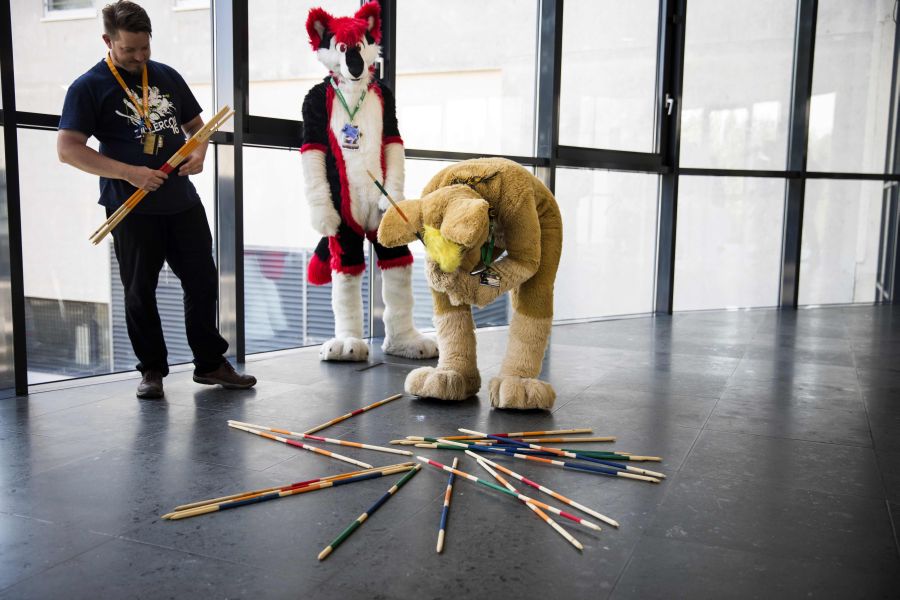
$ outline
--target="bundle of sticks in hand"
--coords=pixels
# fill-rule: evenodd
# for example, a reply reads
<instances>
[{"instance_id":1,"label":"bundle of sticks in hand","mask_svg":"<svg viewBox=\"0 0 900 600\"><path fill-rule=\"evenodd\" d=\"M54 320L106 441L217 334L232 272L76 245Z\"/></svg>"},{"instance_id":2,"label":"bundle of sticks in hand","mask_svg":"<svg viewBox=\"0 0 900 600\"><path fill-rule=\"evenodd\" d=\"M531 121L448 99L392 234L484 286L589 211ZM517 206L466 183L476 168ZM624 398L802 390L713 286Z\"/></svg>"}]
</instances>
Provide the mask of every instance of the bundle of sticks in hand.
<instances>
[{"instance_id":1,"label":"bundle of sticks in hand","mask_svg":"<svg viewBox=\"0 0 900 600\"><path fill-rule=\"evenodd\" d=\"M208 141L209 137L235 114L227 104L220 110L198 131L185 142L159 170L167 174L173 172L199 145ZM149 192L143 189L137 189L89 238L93 245L98 245L134 208Z\"/></svg>"}]
</instances>

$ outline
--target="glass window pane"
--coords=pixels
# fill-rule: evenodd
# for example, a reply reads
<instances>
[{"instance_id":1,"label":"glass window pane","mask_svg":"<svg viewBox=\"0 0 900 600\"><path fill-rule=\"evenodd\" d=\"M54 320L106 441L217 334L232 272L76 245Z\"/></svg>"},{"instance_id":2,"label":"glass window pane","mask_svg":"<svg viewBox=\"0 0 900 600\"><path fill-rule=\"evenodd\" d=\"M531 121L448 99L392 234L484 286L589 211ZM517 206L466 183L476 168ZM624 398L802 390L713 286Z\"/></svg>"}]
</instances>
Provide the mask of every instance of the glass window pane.
<instances>
[{"instance_id":1,"label":"glass window pane","mask_svg":"<svg viewBox=\"0 0 900 600\"><path fill-rule=\"evenodd\" d=\"M94 246L86 239L107 217L96 201L98 197L98 179L59 162L56 153L56 134L52 132L20 129L18 133L23 250L24 291L26 315L28 378L30 384L81 376L107 373L113 370L111 319L112 244L110 235L98 246ZM88 144L96 150L96 141L92 139Z\"/></svg>"},{"instance_id":2,"label":"glass window pane","mask_svg":"<svg viewBox=\"0 0 900 600\"><path fill-rule=\"evenodd\" d=\"M681 167L782 170L786 167L787 130L789 114L796 3L773 0L750 2L742 0L691 0L688 4L681 131Z\"/></svg>"},{"instance_id":3,"label":"glass window pane","mask_svg":"<svg viewBox=\"0 0 900 600\"><path fill-rule=\"evenodd\" d=\"M894 0L861 0L851 3L834 0L821 0L818 5L813 86L809 126L808 169L812 171L884 172L895 26L892 16Z\"/></svg>"},{"instance_id":4,"label":"glass window pane","mask_svg":"<svg viewBox=\"0 0 900 600\"><path fill-rule=\"evenodd\" d=\"M97 205L98 178L58 162L55 132L20 129L18 133L27 347L29 384L133 369L136 363L128 337L124 313L124 297L110 235L99 246L92 246L87 238L106 218L103 208ZM177 277L164 265L157 289L158 305L171 364L187 362L192 358L185 336L181 286ZM208 217L212 222L211 189L213 162L209 151L203 177L193 179L204 202ZM88 144L96 149L96 141L92 138Z\"/></svg>"},{"instance_id":5,"label":"glass window pane","mask_svg":"<svg viewBox=\"0 0 900 600\"><path fill-rule=\"evenodd\" d=\"M78 77L105 57L107 50L102 39L102 24L99 18L71 20L44 20L42 2L12 2L11 6L12 16L17 109L26 111L60 115L67 87ZM185 79L208 117L217 112L212 105L210 10L172 11L172 0L147 0L140 2L151 19L154 35L152 41L152 58L175 68Z\"/></svg>"},{"instance_id":6,"label":"glass window pane","mask_svg":"<svg viewBox=\"0 0 900 600\"><path fill-rule=\"evenodd\" d=\"M432 330L433 303L430 289L427 282L424 269L426 257L423 244L417 241L409 246L414 258L413 270L414 320L415 326L422 331ZM408 159L406 163L405 196L409 199L420 198L422 191L432 177L442 169L455 163L450 161L416 160ZM486 307L473 309L473 317L477 327L508 325L509 297L507 293Z\"/></svg>"},{"instance_id":7,"label":"glass window pane","mask_svg":"<svg viewBox=\"0 0 900 600\"><path fill-rule=\"evenodd\" d=\"M3 143L4 127L0 125L0 396L5 391L14 388L14 359L10 277L9 234L5 153L5 144Z\"/></svg>"},{"instance_id":8,"label":"glass window pane","mask_svg":"<svg viewBox=\"0 0 900 600\"><path fill-rule=\"evenodd\" d=\"M303 191L302 172L299 153L281 150L246 147L243 154L244 176L244 245L246 350L250 353L316 344L333 337L334 323L331 301L331 285L315 286L307 282L307 265L321 236L312 229ZM368 335L368 277L363 276L364 335Z\"/></svg>"},{"instance_id":9,"label":"glass window pane","mask_svg":"<svg viewBox=\"0 0 900 600\"><path fill-rule=\"evenodd\" d=\"M784 181L779 178L680 177L676 241L674 310L714 309L743 307L762 307L778 305L784 196Z\"/></svg>"},{"instance_id":10,"label":"glass window pane","mask_svg":"<svg viewBox=\"0 0 900 600\"><path fill-rule=\"evenodd\" d=\"M658 0L641 0L626 2L615 0L570 0L564 4L564 27L562 57L560 111L560 144L643 152L654 152L658 18L659 4Z\"/></svg>"},{"instance_id":11,"label":"glass window pane","mask_svg":"<svg viewBox=\"0 0 900 600\"><path fill-rule=\"evenodd\" d=\"M534 125L537 17L537 3L518 0L457 0L453 2L414 0L397 0L397 74L396 93L400 131L408 148L531 156L534 145Z\"/></svg>"},{"instance_id":12,"label":"glass window pane","mask_svg":"<svg viewBox=\"0 0 900 600\"><path fill-rule=\"evenodd\" d=\"M563 249L561 262L555 285L554 320L581 319L605 316L652 312L653 304L658 198L658 176L646 174L568 169L558 169L555 194L563 217Z\"/></svg>"},{"instance_id":13,"label":"glass window pane","mask_svg":"<svg viewBox=\"0 0 900 600\"><path fill-rule=\"evenodd\" d=\"M883 184L877 181L808 180L806 186L800 272L799 304L814 304L874 302L880 234Z\"/></svg>"},{"instance_id":14,"label":"glass window pane","mask_svg":"<svg viewBox=\"0 0 900 600\"><path fill-rule=\"evenodd\" d=\"M319 0L255 0L248 4L249 106L251 114L255 115L300 120L302 102L308 90L328 76L328 70L316 59L316 53L311 48L305 26L309 9L321 6L335 17L353 15L360 7L360 0L331 0L326 3Z\"/></svg>"}]
</instances>

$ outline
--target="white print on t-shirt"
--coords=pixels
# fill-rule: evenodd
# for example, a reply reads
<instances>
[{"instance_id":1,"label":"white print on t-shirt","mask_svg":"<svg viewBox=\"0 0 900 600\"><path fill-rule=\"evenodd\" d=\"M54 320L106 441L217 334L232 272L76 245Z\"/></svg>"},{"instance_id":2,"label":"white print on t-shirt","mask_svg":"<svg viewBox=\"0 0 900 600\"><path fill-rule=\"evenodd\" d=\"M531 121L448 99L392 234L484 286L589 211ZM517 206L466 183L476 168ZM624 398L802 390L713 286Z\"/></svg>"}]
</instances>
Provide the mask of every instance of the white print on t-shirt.
<instances>
[{"instance_id":1,"label":"white print on t-shirt","mask_svg":"<svg viewBox=\"0 0 900 600\"><path fill-rule=\"evenodd\" d=\"M151 85L148 92L148 101L152 131L155 133L165 129L171 129L174 134L180 134L180 129L175 114L175 105L169 98L169 94L162 94L157 87ZM115 111L117 115L122 116L136 127L135 137L140 138L146 128L143 119L132 102L127 98L122 98L127 112ZM136 98L143 100L143 91L141 86L137 86L133 91Z\"/></svg>"}]
</instances>

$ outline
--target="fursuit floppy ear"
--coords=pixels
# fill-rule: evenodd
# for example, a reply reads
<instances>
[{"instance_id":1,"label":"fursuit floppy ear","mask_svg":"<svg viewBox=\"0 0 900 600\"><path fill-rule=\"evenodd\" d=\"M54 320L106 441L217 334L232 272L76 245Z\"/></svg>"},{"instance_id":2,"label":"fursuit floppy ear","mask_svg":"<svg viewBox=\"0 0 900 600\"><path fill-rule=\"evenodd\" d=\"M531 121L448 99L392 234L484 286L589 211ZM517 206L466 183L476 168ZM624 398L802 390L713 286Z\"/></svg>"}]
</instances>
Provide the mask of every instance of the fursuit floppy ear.
<instances>
[{"instance_id":1,"label":"fursuit floppy ear","mask_svg":"<svg viewBox=\"0 0 900 600\"><path fill-rule=\"evenodd\" d=\"M458 197L450 201L446 208L440 228L441 236L465 248L473 248L478 245L487 237L489 222L489 205L484 199L477 197Z\"/></svg>"},{"instance_id":2,"label":"fursuit floppy ear","mask_svg":"<svg viewBox=\"0 0 900 600\"><path fill-rule=\"evenodd\" d=\"M377 1L373 0L363 5L354 15L355 18L367 21L367 29L377 45L381 42L381 20L380 16L381 8Z\"/></svg>"},{"instance_id":3,"label":"fursuit floppy ear","mask_svg":"<svg viewBox=\"0 0 900 600\"><path fill-rule=\"evenodd\" d=\"M321 45L325 32L329 30L330 23L334 18L322 8L313 8L309 10L306 26L310 43L314 51L318 51Z\"/></svg>"},{"instance_id":4,"label":"fursuit floppy ear","mask_svg":"<svg viewBox=\"0 0 900 600\"><path fill-rule=\"evenodd\" d=\"M396 204L403 212L409 221L408 223L402 218L394 206L389 207L382 219L377 232L377 239L380 244L386 247L395 247L409 244L418 239L416 235L422 227L422 200L402 200Z\"/></svg>"}]
</instances>

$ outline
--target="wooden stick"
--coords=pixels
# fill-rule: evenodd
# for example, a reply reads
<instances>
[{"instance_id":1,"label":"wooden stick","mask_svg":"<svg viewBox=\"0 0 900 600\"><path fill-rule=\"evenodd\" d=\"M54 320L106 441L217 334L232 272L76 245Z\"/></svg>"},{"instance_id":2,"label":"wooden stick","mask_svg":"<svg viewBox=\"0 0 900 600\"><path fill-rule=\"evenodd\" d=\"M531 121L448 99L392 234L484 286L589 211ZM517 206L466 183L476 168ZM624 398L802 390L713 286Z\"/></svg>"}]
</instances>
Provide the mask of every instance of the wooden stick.
<instances>
[{"instance_id":1,"label":"wooden stick","mask_svg":"<svg viewBox=\"0 0 900 600\"><path fill-rule=\"evenodd\" d=\"M660 483L659 479L652 477L630 473L620 470L610 468L589 466L571 462L554 460L515 452L508 452L504 450L485 446L469 446L468 449L476 450L479 452L490 452L525 460L533 461L551 465L566 469L593 473L608 476L625 478L639 480L654 483ZM444 440L445 444L452 445L460 444L451 440Z\"/></svg>"},{"instance_id":2,"label":"wooden stick","mask_svg":"<svg viewBox=\"0 0 900 600\"><path fill-rule=\"evenodd\" d=\"M172 512L176 512L206 505L219 503L240 498L258 495L265 493L301 487L322 481L326 481L342 479L370 472L394 467L407 466L411 466L416 463L408 462L393 465L389 465L382 467L374 467L370 469L364 469L331 476L325 476L308 480L277 486L246 491L221 497L198 501L192 503L176 506ZM164 515L160 518L167 518L168 515Z\"/></svg>"},{"instance_id":3,"label":"wooden stick","mask_svg":"<svg viewBox=\"0 0 900 600\"><path fill-rule=\"evenodd\" d=\"M623 452L605 451L591 451L562 449L569 452L576 452L587 457L621 461L651 461L660 462L662 457L635 455ZM475 442L475 446L485 446L507 452L516 452L533 456L558 456L558 454L513 446L496 444L492 445ZM412 443L415 447L437 449L449 449L461 451L472 446L472 442L453 442L454 446L449 444L453 440L448 440L443 443Z\"/></svg>"},{"instance_id":4,"label":"wooden stick","mask_svg":"<svg viewBox=\"0 0 900 600\"><path fill-rule=\"evenodd\" d=\"M512 492L500 486L478 478L472 475L421 456L416 456L417 459L442 470L453 473L459 476L503 493L517 498L523 501L530 502L541 508L597 531L601 531L601 527L590 521L581 518L529 497L516 492Z\"/></svg>"},{"instance_id":5,"label":"wooden stick","mask_svg":"<svg viewBox=\"0 0 900 600\"><path fill-rule=\"evenodd\" d=\"M394 449L362 443L323 437L292 431L233 420L229 420L228 422L259 430L264 430L299 437L310 440L350 447L373 450L382 452L412 456L412 451Z\"/></svg>"},{"instance_id":6,"label":"wooden stick","mask_svg":"<svg viewBox=\"0 0 900 600\"><path fill-rule=\"evenodd\" d=\"M596 511L576 502L533 481L483 456L476 455L469 450L465 452L474 456L478 459L490 465L515 478L525 484L551 496L558 500L595 517L617 528L620 526L618 522Z\"/></svg>"},{"instance_id":7,"label":"wooden stick","mask_svg":"<svg viewBox=\"0 0 900 600\"><path fill-rule=\"evenodd\" d=\"M205 142L213 132L223 125L235 113L226 105L218 112L198 131L179 148L158 170L168 174L172 172L201 143ZM147 194L148 190L137 189L89 238L93 245L99 244L130 212Z\"/></svg>"},{"instance_id":8,"label":"wooden stick","mask_svg":"<svg viewBox=\"0 0 900 600\"><path fill-rule=\"evenodd\" d=\"M331 420L323 424L302 432L305 434L309 434L314 433L332 425L382 405L402 397L404 394L396 394L385 399L355 410L351 412Z\"/></svg>"},{"instance_id":9,"label":"wooden stick","mask_svg":"<svg viewBox=\"0 0 900 600\"><path fill-rule=\"evenodd\" d=\"M553 528L562 536L580 551L583 551L583 545L539 508L530 502L522 502L526 507L533 511L536 515ZM474 457L477 463L488 472L502 485L512 492L518 494L518 491L504 478L495 471L477 455L466 449L466 453Z\"/></svg>"},{"instance_id":10,"label":"wooden stick","mask_svg":"<svg viewBox=\"0 0 900 600\"><path fill-rule=\"evenodd\" d=\"M390 203L396 210L402 219L408 224L410 223L406 215L387 191L382 185L377 177L372 172L367 169L366 172L373 181L381 193L387 198Z\"/></svg>"},{"instance_id":11,"label":"wooden stick","mask_svg":"<svg viewBox=\"0 0 900 600\"><path fill-rule=\"evenodd\" d=\"M530 431L490 434L499 437L515 437L536 436L564 434L570 434L591 433L594 431L590 428L582 429L566 429L556 430ZM440 439L459 440L483 440L489 437L485 434L469 435L440 436ZM425 441L425 438L417 436L407 436L407 440Z\"/></svg>"},{"instance_id":12,"label":"wooden stick","mask_svg":"<svg viewBox=\"0 0 900 600\"><path fill-rule=\"evenodd\" d=\"M596 463L642 475L663 479L665 475L661 473L623 464L592 457L581 454L535 444L514 441L514 440L488 434L483 434L488 438L500 440L506 439L508 442L516 446L525 447L540 451L547 452L561 456ZM460 427L460 431L472 434L478 433Z\"/></svg>"},{"instance_id":13,"label":"wooden stick","mask_svg":"<svg viewBox=\"0 0 900 600\"><path fill-rule=\"evenodd\" d=\"M304 443L259 431L239 425L229 423L229 427L237 429L289 445L313 452L314 453L344 461L364 468L373 468L372 465L332 452L315 447Z\"/></svg>"},{"instance_id":14,"label":"wooden stick","mask_svg":"<svg viewBox=\"0 0 900 600\"><path fill-rule=\"evenodd\" d=\"M168 516L168 520L178 520L230 509L304 493L330 488L407 471L416 467L392 467L359 475L345 479L320 482L296 488L249 497L228 502L203 506L173 513Z\"/></svg>"},{"instance_id":15,"label":"wooden stick","mask_svg":"<svg viewBox=\"0 0 900 600\"><path fill-rule=\"evenodd\" d=\"M413 469L402 478L394 485L365 512L361 515L343 531L325 548L318 554L318 560L323 560L329 556L332 552L398 491L406 483L421 470L421 465L417 464Z\"/></svg>"},{"instance_id":16,"label":"wooden stick","mask_svg":"<svg viewBox=\"0 0 900 600\"><path fill-rule=\"evenodd\" d=\"M452 490L455 477L455 474L451 473L448 480L447 486L445 490L444 501L440 521L438 537L436 548L436 553L441 553L444 545L445 534L448 515L450 506ZM454 457L452 467L455 468L458 466L458 457Z\"/></svg>"}]
</instances>

